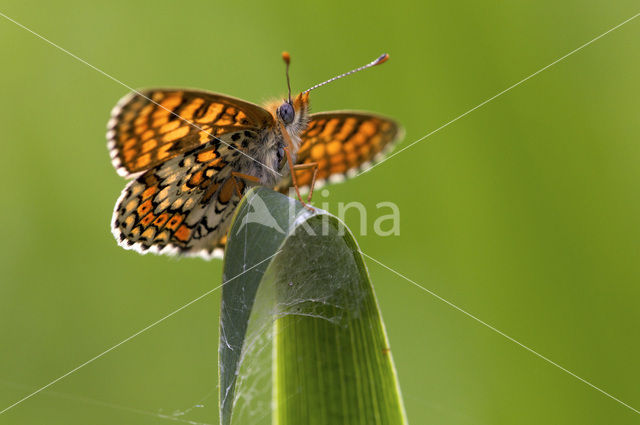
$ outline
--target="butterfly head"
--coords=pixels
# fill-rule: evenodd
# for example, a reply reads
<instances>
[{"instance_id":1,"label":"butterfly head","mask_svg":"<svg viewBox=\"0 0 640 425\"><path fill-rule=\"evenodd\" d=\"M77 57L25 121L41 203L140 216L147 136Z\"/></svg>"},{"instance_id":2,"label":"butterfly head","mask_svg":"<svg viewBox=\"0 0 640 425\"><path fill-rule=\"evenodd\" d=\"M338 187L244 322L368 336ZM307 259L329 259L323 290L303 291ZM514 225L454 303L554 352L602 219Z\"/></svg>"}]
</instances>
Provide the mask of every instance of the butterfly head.
<instances>
[{"instance_id":1,"label":"butterfly head","mask_svg":"<svg viewBox=\"0 0 640 425\"><path fill-rule=\"evenodd\" d=\"M276 111L277 118L287 127L299 125L303 121L305 120L309 109L309 97L308 93L301 93L293 99L285 100L278 107Z\"/></svg>"}]
</instances>

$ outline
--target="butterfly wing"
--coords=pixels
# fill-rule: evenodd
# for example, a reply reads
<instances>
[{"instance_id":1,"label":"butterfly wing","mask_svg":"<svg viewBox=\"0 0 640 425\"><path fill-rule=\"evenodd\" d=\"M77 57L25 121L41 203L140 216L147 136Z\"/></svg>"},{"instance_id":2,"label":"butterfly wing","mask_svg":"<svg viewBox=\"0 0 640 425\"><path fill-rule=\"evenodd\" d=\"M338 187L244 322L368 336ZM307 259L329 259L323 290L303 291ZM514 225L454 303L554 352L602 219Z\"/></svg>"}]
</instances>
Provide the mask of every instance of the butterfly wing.
<instances>
[{"instance_id":1,"label":"butterfly wing","mask_svg":"<svg viewBox=\"0 0 640 425\"><path fill-rule=\"evenodd\" d=\"M306 164L316 162L318 166L316 187L322 186L326 181L339 182L358 173L383 157L401 137L403 133L402 128L393 120L366 112L346 111L337 111L312 114L307 129L301 134L301 143L296 160L296 164ZM299 186L303 189L308 189L312 179L312 170L298 170L296 174ZM291 185L291 180L289 176L288 181L281 182L277 189L285 193Z\"/></svg>"},{"instance_id":2,"label":"butterfly wing","mask_svg":"<svg viewBox=\"0 0 640 425\"><path fill-rule=\"evenodd\" d=\"M254 131L273 125L273 118L269 112L257 105L224 95L194 90L152 89L131 93L121 99L111 112L111 118L108 123L107 140L113 164L119 174L125 177L132 177L196 147L210 142L227 134L236 133L243 130Z\"/></svg>"},{"instance_id":3,"label":"butterfly wing","mask_svg":"<svg viewBox=\"0 0 640 425\"><path fill-rule=\"evenodd\" d=\"M122 247L144 253L150 252L158 254L200 256L205 258L222 257L222 251L233 212L239 201L238 190L242 195L246 188L246 181L232 177L233 164L240 154L233 147L241 146L242 142L255 142L258 134L243 131L222 136L222 140L228 140L230 146L215 140L172 158L141 174L127 185L117 202L112 219L112 232ZM241 138L234 142L234 134L241 134Z\"/></svg>"}]
</instances>

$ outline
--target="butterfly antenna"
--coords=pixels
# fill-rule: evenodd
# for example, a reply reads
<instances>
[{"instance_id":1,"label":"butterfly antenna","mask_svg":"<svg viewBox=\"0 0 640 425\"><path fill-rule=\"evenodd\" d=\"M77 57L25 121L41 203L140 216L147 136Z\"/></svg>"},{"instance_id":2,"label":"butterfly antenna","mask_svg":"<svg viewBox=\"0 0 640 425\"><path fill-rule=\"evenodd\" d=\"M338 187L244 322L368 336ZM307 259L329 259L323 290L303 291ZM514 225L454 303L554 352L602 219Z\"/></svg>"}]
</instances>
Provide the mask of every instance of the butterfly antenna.
<instances>
[{"instance_id":1,"label":"butterfly antenna","mask_svg":"<svg viewBox=\"0 0 640 425\"><path fill-rule=\"evenodd\" d=\"M285 51L285 52L282 53L282 58L286 64L286 75L288 90L288 101L291 105L292 102L291 95L291 90L289 73L290 61L290 57L289 53Z\"/></svg>"},{"instance_id":2,"label":"butterfly antenna","mask_svg":"<svg viewBox=\"0 0 640 425\"><path fill-rule=\"evenodd\" d=\"M315 85L303 92L303 93L307 93L317 88L325 85L339 79L355 73L377 65L379 65L385 62L389 59L389 55L385 53L373 61L365 65L347 72L334 77L321 83Z\"/></svg>"}]
</instances>

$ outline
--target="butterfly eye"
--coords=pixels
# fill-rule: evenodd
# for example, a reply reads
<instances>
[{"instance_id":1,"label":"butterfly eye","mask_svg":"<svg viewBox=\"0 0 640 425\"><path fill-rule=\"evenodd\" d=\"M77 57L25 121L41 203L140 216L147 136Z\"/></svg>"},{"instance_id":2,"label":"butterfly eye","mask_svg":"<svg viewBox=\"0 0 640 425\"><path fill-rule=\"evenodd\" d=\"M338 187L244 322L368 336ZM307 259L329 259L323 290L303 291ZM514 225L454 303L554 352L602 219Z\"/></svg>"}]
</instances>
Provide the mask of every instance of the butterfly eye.
<instances>
[{"instance_id":1,"label":"butterfly eye","mask_svg":"<svg viewBox=\"0 0 640 425\"><path fill-rule=\"evenodd\" d=\"M278 108L277 113L279 117L285 124L289 124L293 122L295 116L295 112L293 107L291 103L287 102L285 102Z\"/></svg>"}]
</instances>

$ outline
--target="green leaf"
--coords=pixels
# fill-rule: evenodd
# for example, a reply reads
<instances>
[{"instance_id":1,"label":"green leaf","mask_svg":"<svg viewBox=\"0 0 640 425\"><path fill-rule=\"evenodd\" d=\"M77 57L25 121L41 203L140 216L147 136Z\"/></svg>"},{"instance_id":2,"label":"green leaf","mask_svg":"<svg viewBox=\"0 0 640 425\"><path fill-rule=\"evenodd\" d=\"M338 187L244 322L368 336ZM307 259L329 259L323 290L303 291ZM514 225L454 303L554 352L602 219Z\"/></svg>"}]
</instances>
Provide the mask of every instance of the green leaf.
<instances>
[{"instance_id":1,"label":"green leaf","mask_svg":"<svg viewBox=\"0 0 640 425\"><path fill-rule=\"evenodd\" d=\"M344 224L335 217L321 210L311 211L293 199L264 188L258 188L249 192L238 207L230 233L225 258L220 328L219 374L221 424L277 424L281 425L322 424L406 424L406 418L387 338L369 276L355 240Z\"/></svg>"}]
</instances>

